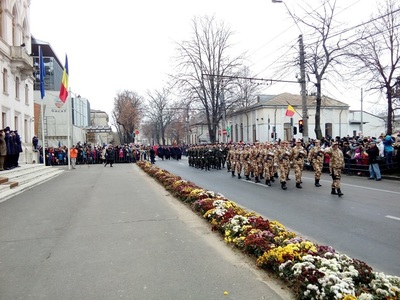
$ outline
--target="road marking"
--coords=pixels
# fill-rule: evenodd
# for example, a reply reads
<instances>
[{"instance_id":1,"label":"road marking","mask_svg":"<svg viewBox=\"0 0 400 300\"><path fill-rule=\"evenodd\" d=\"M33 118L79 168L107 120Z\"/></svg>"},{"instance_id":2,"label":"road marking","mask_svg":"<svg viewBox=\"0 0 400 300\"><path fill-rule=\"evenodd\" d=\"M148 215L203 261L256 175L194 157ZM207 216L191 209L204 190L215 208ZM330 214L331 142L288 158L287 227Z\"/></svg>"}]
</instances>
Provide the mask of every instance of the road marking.
<instances>
[{"instance_id":1,"label":"road marking","mask_svg":"<svg viewBox=\"0 0 400 300\"><path fill-rule=\"evenodd\" d=\"M396 217L388 215L384 217L389 218L400 221L400 218L398 217Z\"/></svg>"}]
</instances>

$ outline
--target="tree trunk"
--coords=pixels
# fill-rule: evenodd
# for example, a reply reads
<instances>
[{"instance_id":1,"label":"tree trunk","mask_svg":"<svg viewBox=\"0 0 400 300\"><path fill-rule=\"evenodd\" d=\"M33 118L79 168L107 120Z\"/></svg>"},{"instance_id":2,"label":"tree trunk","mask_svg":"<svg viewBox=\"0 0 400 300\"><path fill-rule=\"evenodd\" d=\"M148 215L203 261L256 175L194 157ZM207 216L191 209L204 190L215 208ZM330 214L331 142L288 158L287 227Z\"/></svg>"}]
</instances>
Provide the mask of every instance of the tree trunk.
<instances>
[{"instance_id":1,"label":"tree trunk","mask_svg":"<svg viewBox=\"0 0 400 300\"><path fill-rule=\"evenodd\" d=\"M392 98L392 89L389 87L387 90L387 98L388 108L387 113L388 111L387 122L387 130L386 134L387 134L391 135L393 130L392 124L393 116Z\"/></svg>"},{"instance_id":2,"label":"tree trunk","mask_svg":"<svg viewBox=\"0 0 400 300\"><path fill-rule=\"evenodd\" d=\"M321 103L321 86L320 79L317 79L317 83L316 86L317 90L316 97L316 106L315 123L315 127L314 131L317 139L321 139L323 137L320 123L320 119Z\"/></svg>"}]
</instances>

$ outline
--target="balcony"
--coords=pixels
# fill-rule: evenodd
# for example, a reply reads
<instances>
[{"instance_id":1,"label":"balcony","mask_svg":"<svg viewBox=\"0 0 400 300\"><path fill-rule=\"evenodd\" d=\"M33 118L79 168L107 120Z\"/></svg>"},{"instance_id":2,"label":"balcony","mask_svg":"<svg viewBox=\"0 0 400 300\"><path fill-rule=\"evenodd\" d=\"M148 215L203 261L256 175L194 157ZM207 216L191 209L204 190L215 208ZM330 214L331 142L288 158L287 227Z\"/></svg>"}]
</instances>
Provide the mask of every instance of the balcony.
<instances>
[{"instance_id":1,"label":"balcony","mask_svg":"<svg viewBox=\"0 0 400 300\"><path fill-rule=\"evenodd\" d=\"M33 76L34 69L33 66L33 61L32 57L28 54L25 48L26 47L18 46L12 46L10 47L11 51L11 60L10 64L11 66L11 70L14 74L19 72L21 75L21 79L24 80L29 76Z\"/></svg>"}]
</instances>

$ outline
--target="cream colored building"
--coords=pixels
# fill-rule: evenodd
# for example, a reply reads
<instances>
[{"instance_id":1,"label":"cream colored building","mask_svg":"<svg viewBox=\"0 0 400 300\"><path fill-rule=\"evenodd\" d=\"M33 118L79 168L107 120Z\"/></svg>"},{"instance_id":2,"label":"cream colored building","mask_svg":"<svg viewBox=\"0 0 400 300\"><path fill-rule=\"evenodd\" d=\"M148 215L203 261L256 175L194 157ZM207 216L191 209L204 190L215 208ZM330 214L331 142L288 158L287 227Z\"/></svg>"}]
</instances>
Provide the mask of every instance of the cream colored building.
<instances>
[{"instance_id":1,"label":"cream colored building","mask_svg":"<svg viewBox=\"0 0 400 300\"><path fill-rule=\"evenodd\" d=\"M31 47L30 16L30 0L0 0L0 65L2 80L1 79L0 108L1 111L0 122L2 128L8 127L12 130L17 130L21 138L23 151L20 155L20 163L32 162L33 156L31 143L34 130L34 91L33 62L30 51Z\"/></svg>"}]
</instances>

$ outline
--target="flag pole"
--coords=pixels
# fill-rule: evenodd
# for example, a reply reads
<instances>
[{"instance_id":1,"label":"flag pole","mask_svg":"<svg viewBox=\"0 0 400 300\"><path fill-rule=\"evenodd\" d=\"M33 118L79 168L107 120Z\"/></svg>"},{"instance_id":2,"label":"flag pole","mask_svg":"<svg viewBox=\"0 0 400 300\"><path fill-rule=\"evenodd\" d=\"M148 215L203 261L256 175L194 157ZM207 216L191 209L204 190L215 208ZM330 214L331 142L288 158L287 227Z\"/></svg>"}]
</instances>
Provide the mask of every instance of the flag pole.
<instances>
[{"instance_id":1,"label":"flag pole","mask_svg":"<svg viewBox=\"0 0 400 300\"><path fill-rule=\"evenodd\" d=\"M46 165L45 148L45 138L44 121L44 111L43 100L42 98L41 105L41 114L42 132L42 150L43 160L43 164Z\"/></svg>"},{"instance_id":2,"label":"flag pole","mask_svg":"<svg viewBox=\"0 0 400 300\"><path fill-rule=\"evenodd\" d=\"M41 113L42 133L42 147L43 163L44 167L46 165L45 146L45 132L44 128L45 124L44 123L44 111L43 98L45 97L44 80L45 73L44 66L43 56L41 48L41 46L39 46L39 73L41 97ZM40 158L40 154L39 153L39 158ZM39 160L40 163L40 159Z\"/></svg>"},{"instance_id":3,"label":"flag pole","mask_svg":"<svg viewBox=\"0 0 400 300\"><path fill-rule=\"evenodd\" d=\"M68 132L67 130L68 139L68 143L67 141L68 147L68 151L67 156L68 154L68 169L71 170L71 164L70 151L72 147L71 128L71 119L72 115L71 108L72 110L71 99L71 90L69 87L69 90L67 100L67 124Z\"/></svg>"}]
</instances>

